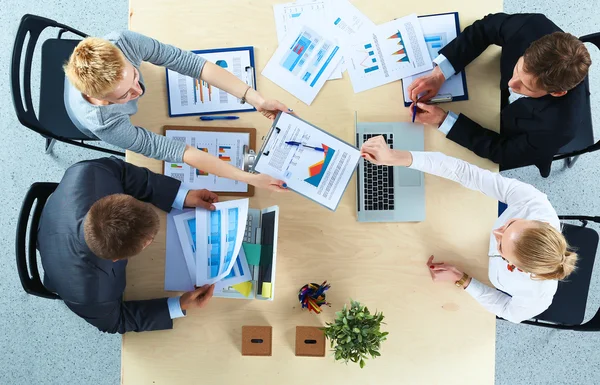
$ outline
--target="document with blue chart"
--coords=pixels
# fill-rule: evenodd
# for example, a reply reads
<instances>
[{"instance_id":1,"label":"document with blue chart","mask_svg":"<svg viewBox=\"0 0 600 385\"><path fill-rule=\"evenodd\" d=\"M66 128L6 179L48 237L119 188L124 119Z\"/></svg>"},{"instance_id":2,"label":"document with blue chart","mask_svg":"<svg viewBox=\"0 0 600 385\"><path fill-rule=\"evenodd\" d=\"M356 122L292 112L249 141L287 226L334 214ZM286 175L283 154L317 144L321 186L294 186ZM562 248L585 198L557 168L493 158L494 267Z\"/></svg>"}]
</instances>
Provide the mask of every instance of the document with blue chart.
<instances>
[{"instance_id":1,"label":"document with blue chart","mask_svg":"<svg viewBox=\"0 0 600 385\"><path fill-rule=\"evenodd\" d=\"M355 93L371 89L433 68L433 67L417 15L413 14L408 16L396 19L387 23L379 25L367 33L353 36L350 44L346 48L344 55L349 73Z\"/></svg>"},{"instance_id":2,"label":"document with blue chart","mask_svg":"<svg viewBox=\"0 0 600 385\"><path fill-rule=\"evenodd\" d=\"M430 56L432 60L436 58L442 48L458 36L460 29L459 17L457 12L422 16L421 15L418 19L422 28L425 40ZM468 100L468 94L465 71L462 71L447 79L439 90L437 97L444 98L448 101L455 101ZM408 93L408 88L410 84L420 77L429 75L432 71L427 71L402 79L405 105L408 107L411 103L410 97Z\"/></svg>"},{"instance_id":3,"label":"document with blue chart","mask_svg":"<svg viewBox=\"0 0 600 385\"><path fill-rule=\"evenodd\" d=\"M312 103L316 96L330 76L342 60L342 53L337 41L326 33L327 29L322 26L308 26L305 24L297 26L288 33L262 72L264 76L308 105Z\"/></svg>"},{"instance_id":4,"label":"document with blue chart","mask_svg":"<svg viewBox=\"0 0 600 385\"><path fill-rule=\"evenodd\" d=\"M215 203L216 210L212 211L197 209L192 212L187 212L173 217L175 225L192 282L199 286L218 282L224 279L235 278L236 274L231 274L235 266L242 245L248 212L248 198Z\"/></svg>"},{"instance_id":5,"label":"document with blue chart","mask_svg":"<svg viewBox=\"0 0 600 385\"><path fill-rule=\"evenodd\" d=\"M275 121L255 161L254 168L258 172L267 174L284 181L290 189L332 210L336 209L353 174L360 158L360 153L358 149L301 119L293 115L281 113ZM321 148L322 152L302 145L297 146L286 144L286 142L299 142L305 145Z\"/></svg>"}]
</instances>

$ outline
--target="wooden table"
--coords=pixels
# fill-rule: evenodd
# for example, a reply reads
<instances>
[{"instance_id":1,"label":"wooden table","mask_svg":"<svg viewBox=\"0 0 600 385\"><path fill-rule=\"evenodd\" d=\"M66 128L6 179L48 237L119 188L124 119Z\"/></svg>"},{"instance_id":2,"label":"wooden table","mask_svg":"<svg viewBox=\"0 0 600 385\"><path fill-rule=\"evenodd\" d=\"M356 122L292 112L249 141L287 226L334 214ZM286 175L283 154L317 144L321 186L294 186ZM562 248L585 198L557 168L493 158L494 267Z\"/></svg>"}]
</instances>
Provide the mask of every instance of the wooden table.
<instances>
[{"instance_id":1,"label":"wooden table","mask_svg":"<svg viewBox=\"0 0 600 385\"><path fill-rule=\"evenodd\" d=\"M353 180L335 214L293 193L281 194L257 191L250 207L263 208L276 203L280 208L280 219L276 294L274 302L215 299L203 310L189 311L187 317L174 321L174 330L124 335L122 354L122 384L275 384L279 385L304 384L491 384L494 379L495 343L495 317L476 303L469 295L450 284L432 284L425 262L431 254L458 265L479 279L487 281L489 234L496 215L496 201L448 181L428 175L426 181L426 221L419 223L381 224L358 224L355 212L356 189ZM354 95L347 73L342 80L328 82L310 108L259 74L277 47L271 0L176 1L156 0L130 0L130 29L188 50L249 45L255 46L259 91L266 97L279 99L308 121L352 143L354 110L362 121L409 121L408 111L402 106L402 90L399 82ZM368 361L366 368L335 363L331 354L324 358L294 357L295 326L323 326L350 297L385 313L389 338L382 346L382 357ZM467 69L470 100L443 106L464 113L487 127L499 127L499 70L497 49L489 49ZM377 24L414 12L420 14L459 11L462 29L488 13L502 11L501 0L464 0L454 4L440 0L413 2L359 0L352 2ZM162 229L147 251L129 261L126 299L144 299L175 295L163 291L165 252L164 216L161 212ZM142 65L147 91L132 122L158 133L164 124L199 125L197 117L168 119L164 68ZM273 357L241 357L241 327L245 325L273 325ZM303 284L325 280L333 285L327 296L334 306L318 316L299 309L296 293ZM451 142L435 129L426 128L425 149L443 152L495 171L496 166ZM271 123L257 113L244 113L230 126L255 127L262 138ZM127 161L161 172L161 162L128 152Z\"/></svg>"}]
</instances>

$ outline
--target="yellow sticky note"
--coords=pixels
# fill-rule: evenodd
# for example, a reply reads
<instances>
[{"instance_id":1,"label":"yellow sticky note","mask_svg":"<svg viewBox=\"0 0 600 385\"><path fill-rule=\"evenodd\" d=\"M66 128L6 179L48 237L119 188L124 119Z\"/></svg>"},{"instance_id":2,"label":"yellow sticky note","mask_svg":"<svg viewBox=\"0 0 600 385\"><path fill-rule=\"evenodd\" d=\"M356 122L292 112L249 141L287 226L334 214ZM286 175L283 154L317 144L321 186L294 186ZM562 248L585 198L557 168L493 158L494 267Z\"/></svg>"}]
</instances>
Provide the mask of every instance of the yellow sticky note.
<instances>
[{"instance_id":1,"label":"yellow sticky note","mask_svg":"<svg viewBox=\"0 0 600 385\"><path fill-rule=\"evenodd\" d=\"M231 286L238 292L248 298L252 290L252 284L251 280L246 282L241 283Z\"/></svg>"},{"instance_id":2,"label":"yellow sticky note","mask_svg":"<svg viewBox=\"0 0 600 385\"><path fill-rule=\"evenodd\" d=\"M263 282L262 287L262 296L266 298L271 298L272 296L272 284L269 282Z\"/></svg>"}]
</instances>

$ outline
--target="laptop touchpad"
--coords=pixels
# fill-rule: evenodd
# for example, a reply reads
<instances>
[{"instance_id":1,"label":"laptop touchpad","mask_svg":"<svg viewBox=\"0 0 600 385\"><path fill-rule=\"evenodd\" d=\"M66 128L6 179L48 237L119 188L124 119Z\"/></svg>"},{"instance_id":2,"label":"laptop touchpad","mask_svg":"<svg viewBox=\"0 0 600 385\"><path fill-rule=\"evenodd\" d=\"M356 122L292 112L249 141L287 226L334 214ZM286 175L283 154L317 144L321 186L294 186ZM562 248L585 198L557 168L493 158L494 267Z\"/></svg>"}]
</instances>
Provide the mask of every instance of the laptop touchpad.
<instances>
[{"instance_id":1,"label":"laptop touchpad","mask_svg":"<svg viewBox=\"0 0 600 385\"><path fill-rule=\"evenodd\" d=\"M417 170L412 169L405 167L399 167L398 174L399 179L398 186L421 186L421 172Z\"/></svg>"}]
</instances>

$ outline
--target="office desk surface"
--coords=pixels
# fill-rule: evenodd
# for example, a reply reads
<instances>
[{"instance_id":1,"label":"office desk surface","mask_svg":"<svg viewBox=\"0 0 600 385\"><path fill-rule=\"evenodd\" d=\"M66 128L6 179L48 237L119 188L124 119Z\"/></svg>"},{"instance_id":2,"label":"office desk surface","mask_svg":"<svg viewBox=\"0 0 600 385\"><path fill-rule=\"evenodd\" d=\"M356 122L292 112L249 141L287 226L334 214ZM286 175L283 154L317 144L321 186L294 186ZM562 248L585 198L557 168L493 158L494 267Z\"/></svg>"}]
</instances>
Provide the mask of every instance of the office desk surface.
<instances>
[{"instance_id":1,"label":"office desk surface","mask_svg":"<svg viewBox=\"0 0 600 385\"><path fill-rule=\"evenodd\" d=\"M329 211L293 193L272 193L258 190L250 205L256 209L279 204L280 216L275 298L273 302L213 299L205 309L189 311L187 317L174 320L174 330L128 334L123 337L122 378L124 384L337 384L492 384L494 379L495 317L476 303L469 295L451 284L432 283L426 264L429 255L454 263L479 279L487 281L487 251L490 231L497 212L496 201L451 182L427 175L426 180L426 219L423 223L359 224L356 220L356 185L353 179L336 213ZM401 83L397 82L354 95L347 73L342 80L328 81L310 108L259 74L277 47L272 1L246 0L190 1L130 0L130 29L188 50L253 45L256 50L258 89L265 97L278 99L294 109L299 116L347 141L354 142L354 110L362 121L409 121L409 113L403 106ZM294 357L295 326L323 326L350 297L384 313L389 339L382 344L381 357L367 362L366 368L334 362L329 350L326 358ZM492 47L467 68L470 101L442 105L456 112L463 112L488 128L499 128L499 79L498 50ZM502 11L501 0L448 2L444 1L412 2L359 0L352 2L377 24L414 12L420 14L459 11L462 29L488 13ZM177 295L164 292L165 235L164 216L161 212L162 228L151 247L129 262L126 299L144 299ZM200 125L197 117L168 118L164 68L144 63L142 70L148 92L139 100L139 111L132 119L133 123L158 133L165 124ZM241 357L241 330L243 325L273 325L273 357ZM300 310L296 291L306 283L327 280L333 285L327 296L332 305L319 316ZM426 126L425 150L440 151L495 171L496 166L448 140L439 131ZM202 122L202 125L256 127L260 139L267 131L271 123L259 113L241 113L238 122ZM127 161L161 173L161 162L128 152Z\"/></svg>"}]
</instances>

